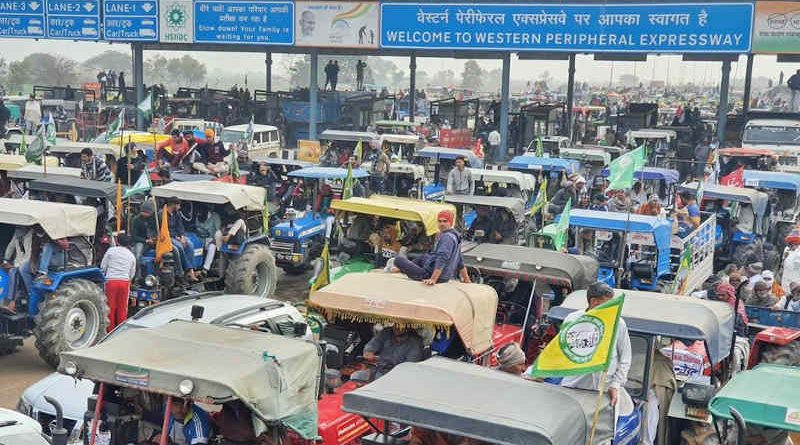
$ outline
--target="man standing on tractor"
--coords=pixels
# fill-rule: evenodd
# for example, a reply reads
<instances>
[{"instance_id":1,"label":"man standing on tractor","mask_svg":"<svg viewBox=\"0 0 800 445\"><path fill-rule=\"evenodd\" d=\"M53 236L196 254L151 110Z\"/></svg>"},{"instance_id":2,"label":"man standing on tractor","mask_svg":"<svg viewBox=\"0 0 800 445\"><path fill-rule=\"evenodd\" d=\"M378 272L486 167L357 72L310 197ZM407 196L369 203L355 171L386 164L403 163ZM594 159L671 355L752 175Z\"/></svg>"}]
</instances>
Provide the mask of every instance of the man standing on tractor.
<instances>
[{"instance_id":1,"label":"man standing on tractor","mask_svg":"<svg viewBox=\"0 0 800 445\"><path fill-rule=\"evenodd\" d=\"M627 381L628 375L632 360L631 340L628 333L628 329L624 319L620 317L617 324L616 341L608 367L606 371L566 377L562 380L561 385L567 387L598 391L601 386L605 388L609 396L611 406L616 406L621 392L625 392L624 385ZM588 306L587 310L593 309L611 300L615 296L612 288L603 282L596 282L588 287L586 293ZM578 319L586 311L575 311L567 316L564 320L564 324ZM601 379L605 374L606 378L605 383L601 385Z\"/></svg>"},{"instance_id":2,"label":"man standing on tractor","mask_svg":"<svg viewBox=\"0 0 800 445\"><path fill-rule=\"evenodd\" d=\"M442 210L437 217L439 232L432 252L423 255L412 261L404 256L398 256L387 262L387 268L393 272L402 272L413 280L420 281L428 285L433 285L437 283L446 283L458 275L463 283L470 283L471 281L464 265L461 253L461 239L459 235L453 228L455 216L450 210Z\"/></svg>"},{"instance_id":3,"label":"man standing on tractor","mask_svg":"<svg viewBox=\"0 0 800 445\"><path fill-rule=\"evenodd\" d=\"M463 156L458 156L455 160L455 167L449 172L447 180L447 194L469 195L473 195L474 193L475 184L470 171L465 168L466 164L466 158Z\"/></svg>"},{"instance_id":4,"label":"man standing on tractor","mask_svg":"<svg viewBox=\"0 0 800 445\"><path fill-rule=\"evenodd\" d=\"M130 236L123 234L118 237L117 245L109 248L103 257L100 266L105 278L105 292L109 309L109 318L108 333L127 319L128 307L128 300L130 292L130 285L136 274L136 259L129 249Z\"/></svg>"},{"instance_id":5,"label":"man standing on tractor","mask_svg":"<svg viewBox=\"0 0 800 445\"><path fill-rule=\"evenodd\" d=\"M112 178L112 175L105 162L101 157L95 156L90 148L85 148L81 150L80 158L81 162L81 177L85 179L104 182L111 182Z\"/></svg>"}]
</instances>

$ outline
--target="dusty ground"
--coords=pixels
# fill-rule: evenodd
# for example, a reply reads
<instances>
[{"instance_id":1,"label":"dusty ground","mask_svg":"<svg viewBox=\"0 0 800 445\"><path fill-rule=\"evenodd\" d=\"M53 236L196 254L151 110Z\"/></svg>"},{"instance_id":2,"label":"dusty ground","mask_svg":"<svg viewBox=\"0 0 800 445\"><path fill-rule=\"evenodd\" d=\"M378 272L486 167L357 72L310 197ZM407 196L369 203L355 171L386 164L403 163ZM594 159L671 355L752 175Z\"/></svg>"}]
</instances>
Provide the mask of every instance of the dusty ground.
<instances>
[{"instance_id":1,"label":"dusty ground","mask_svg":"<svg viewBox=\"0 0 800 445\"><path fill-rule=\"evenodd\" d=\"M27 338L24 346L15 353L7 356L0 356L0 407L7 408L15 408L21 394L29 386L53 371L38 355L33 338ZM291 276L279 273L279 282L275 298L291 301L300 301L306 298L307 284L310 274Z\"/></svg>"}]
</instances>

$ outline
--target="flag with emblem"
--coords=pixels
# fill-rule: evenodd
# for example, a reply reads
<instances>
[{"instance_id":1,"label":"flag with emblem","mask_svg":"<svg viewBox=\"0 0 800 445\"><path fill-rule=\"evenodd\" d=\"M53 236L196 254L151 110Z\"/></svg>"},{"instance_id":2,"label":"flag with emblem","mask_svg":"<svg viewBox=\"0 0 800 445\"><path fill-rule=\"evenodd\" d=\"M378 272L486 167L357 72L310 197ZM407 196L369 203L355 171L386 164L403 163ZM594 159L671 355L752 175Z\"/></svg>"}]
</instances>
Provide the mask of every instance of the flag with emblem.
<instances>
[{"instance_id":1,"label":"flag with emblem","mask_svg":"<svg viewBox=\"0 0 800 445\"><path fill-rule=\"evenodd\" d=\"M320 258L322 265L320 272L317 276L314 281L311 285L310 291L314 291L318 290L327 285L331 283L330 270L330 260L329 245L326 241Z\"/></svg>"},{"instance_id":2,"label":"flag with emblem","mask_svg":"<svg viewBox=\"0 0 800 445\"><path fill-rule=\"evenodd\" d=\"M168 217L167 206L164 205L162 213L161 225L156 243L155 251L156 257L156 261L160 263L164 254L172 252L173 246L168 226Z\"/></svg>"},{"instance_id":3,"label":"flag with emblem","mask_svg":"<svg viewBox=\"0 0 800 445\"><path fill-rule=\"evenodd\" d=\"M567 241L571 207L571 197L567 202L556 226L556 232L553 240L554 248L557 252L565 248Z\"/></svg>"},{"instance_id":4,"label":"flag with emblem","mask_svg":"<svg viewBox=\"0 0 800 445\"><path fill-rule=\"evenodd\" d=\"M545 377L561 377L592 373L606 370L609 365L616 339L617 327L624 303L624 294L605 303L587 311L574 320L563 323L558 335L549 342L533 364L529 375L534 378Z\"/></svg>"},{"instance_id":5,"label":"flag with emblem","mask_svg":"<svg viewBox=\"0 0 800 445\"><path fill-rule=\"evenodd\" d=\"M547 188L548 182L546 176L541 182L534 202L529 212L530 215L533 215L542 209L546 206L548 200L547 195Z\"/></svg>"},{"instance_id":6,"label":"flag with emblem","mask_svg":"<svg viewBox=\"0 0 800 445\"><path fill-rule=\"evenodd\" d=\"M609 182L608 190L624 190L632 188L634 177L634 172L644 167L646 160L646 152L643 145L629 152L612 161L609 167L610 173L608 178Z\"/></svg>"}]
</instances>

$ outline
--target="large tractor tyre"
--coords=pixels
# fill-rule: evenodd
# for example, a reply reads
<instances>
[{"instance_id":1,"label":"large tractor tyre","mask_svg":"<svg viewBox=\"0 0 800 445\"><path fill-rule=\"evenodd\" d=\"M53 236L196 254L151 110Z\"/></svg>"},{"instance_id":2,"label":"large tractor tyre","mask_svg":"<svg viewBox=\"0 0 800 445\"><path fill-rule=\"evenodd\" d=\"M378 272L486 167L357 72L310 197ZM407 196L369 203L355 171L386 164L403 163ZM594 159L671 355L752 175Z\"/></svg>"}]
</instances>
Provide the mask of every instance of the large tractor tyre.
<instances>
[{"instance_id":1,"label":"large tractor tyre","mask_svg":"<svg viewBox=\"0 0 800 445\"><path fill-rule=\"evenodd\" d=\"M255 295L263 297L270 297L274 294L277 283L277 269L274 256L268 247L262 244L251 244L245 250L241 256L230 264L225 273L225 288L228 293Z\"/></svg>"},{"instance_id":2,"label":"large tractor tyre","mask_svg":"<svg viewBox=\"0 0 800 445\"><path fill-rule=\"evenodd\" d=\"M109 308L102 288L94 282L83 279L75 279L63 283L55 292L48 296L35 319L34 334L36 338L35 344L41 357L54 368L59 365L59 354L64 351L76 350L90 347L99 341L106 333L109 319Z\"/></svg>"},{"instance_id":3,"label":"large tractor tyre","mask_svg":"<svg viewBox=\"0 0 800 445\"><path fill-rule=\"evenodd\" d=\"M769 344L764 345L760 355L760 362L767 363L776 364L795 367L800 365L800 342L796 341L782 346Z\"/></svg>"}]
</instances>

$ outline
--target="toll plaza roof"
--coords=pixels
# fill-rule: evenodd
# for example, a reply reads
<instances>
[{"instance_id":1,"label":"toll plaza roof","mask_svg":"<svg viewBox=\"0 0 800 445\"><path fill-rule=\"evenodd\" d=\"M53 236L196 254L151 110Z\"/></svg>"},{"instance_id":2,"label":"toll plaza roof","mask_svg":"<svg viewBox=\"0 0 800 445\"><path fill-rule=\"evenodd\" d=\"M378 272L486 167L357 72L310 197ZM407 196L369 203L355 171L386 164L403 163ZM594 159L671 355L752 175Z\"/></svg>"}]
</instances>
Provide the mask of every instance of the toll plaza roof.
<instances>
[{"instance_id":1,"label":"toll plaza roof","mask_svg":"<svg viewBox=\"0 0 800 445\"><path fill-rule=\"evenodd\" d=\"M367 142L376 141L380 138L377 133L369 132L347 131L339 130L324 130L319 136L319 140L343 141L354 142L362 141Z\"/></svg>"},{"instance_id":2,"label":"toll plaza roof","mask_svg":"<svg viewBox=\"0 0 800 445\"><path fill-rule=\"evenodd\" d=\"M634 172L634 178L636 179L645 181L650 180L664 181L668 184L673 184L679 182L679 171L672 169L661 168L655 167L645 167ZM604 177L608 177L610 174L610 169L606 168L600 173Z\"/></svg>"},{"instance_id":3,"label":"toll plaza roof","mask_svg":"<svg viewBox=\"0 0 800 445\"><path fill-rule=\"evenodd\" d=\"M435 159L444 159L453 160L463 156L466 160L470 167L479 168L483 167L483 160L475 155L471 150L465 149L459 149L442 147L428 146L418 150L414 156Z\"/></svg>"},{"instance_id":4,"label":"toll plaza roof","mask_svg":"<svg viewBox=\"0 0 800 445\"><path fill-rule=\"evenodd\" d=\"M500 445L584 445L588 443L598 401L596 392L562 387L545 383L534 382L490 368L439 357L435 357L422 362L400 364L380 379L344 395L343 410L367 417L397 422L434 431L439 431ZM598 414L594 438L595 443L605 443L613 437L613 413L604 395Z\"/></svg>"},{"instance_id":5,"label":"toll plaza roof","mask_svg":"<svg viewBox=\"0 0 800 445\"><path fill-rule=\"evenodd\" d=\"M717 364L729 355L731 340L734 334L734 315L732 306L725 302L704 300L699 298L643 291L623 290L617 289L615 295L625 295L622 315L630 331L651 335L660 335L676 339L697 340L705 341L708 346L711 362ZM585 310L587 306L586 290L579 290L569 294L561 305L551 308L548 316L557 320L563 320L569 314L577 310Z\"/></svg>"},{"instance_id":6,"label":"toll plaza roof","mask_svg":"<svg viewBox=\"0 0 800 445\"><path fill-rule=\"evenodd\" d=\"M800 175L793 173L774 172L770 171L752 170L744 170L744 176L745 186L752 188L763 188L783 190L790 190L796 192L800 189Z\"/></svg>"},{"instance_id":7,"label":"toll plaza roof","mask_svg":"<svg viewBox=\"0 0 800 445\"><path fill-rule=\"evenodd\" d=\"M580 161L572 159L551 158L547 158L523 155L514 157L508 164L508 169L519 170L532 170L553 171L564 172L567 174L571 174L580 170Z\"/></svg>"},{"instance_id":8,"label":"toll plaza roof","mask_svg":"<svg viewBox=\"0 0 800 445\"><path fill-rule=\"evenodd\" d=\"M660 246L669 245L672 231L672 225L671 221L659 217L629 213L611 212L580 209L572 209L570 212L570 226L591 228L600 230L650 233L654 234L656 243Z\"/></svg>"},{"instance_id":9,"label":"toll plaza roof","mask_svg":"<svg viewBox=\"0 0 800 445\"><path fill-rule=\"evenodd\" d=\"M348 174L348 169L336 167L310 167L306 168L302 168L288 173L288 177L294 177L308 179L345 179ZM369 176L368 172L362 169L353 169L352 174L354 179L364 178Z\"/></svg>"}]
</instances>

